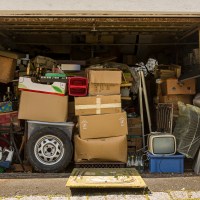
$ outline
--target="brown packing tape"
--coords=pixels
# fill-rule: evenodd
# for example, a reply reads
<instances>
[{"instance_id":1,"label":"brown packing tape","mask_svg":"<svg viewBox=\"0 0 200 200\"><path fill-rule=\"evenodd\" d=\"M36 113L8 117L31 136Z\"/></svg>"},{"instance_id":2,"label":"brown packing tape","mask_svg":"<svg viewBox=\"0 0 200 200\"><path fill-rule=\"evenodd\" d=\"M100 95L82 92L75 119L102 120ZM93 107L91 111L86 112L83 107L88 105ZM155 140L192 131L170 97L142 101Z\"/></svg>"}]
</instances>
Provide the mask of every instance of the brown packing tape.
<instances>
[{"instance_id":1,"label":"brown packing tape","mask_svg":"<svg viewBox=\"0 0 200 200\"><path fill-rule=\"evenodd\" d=\"M95 104L93 105L76 105L75 108L76 110L89 109L96 109L96 114L101 114L101 109L106 108L119 108L121 107L121 103L116 103L102 104L99 102L97 102L95 106Z\"/></svg>"},{"instance_id":2,"label":"brown packing tape","mask_svg":"<svg viewBox=\"0 0 200 200\"><path fill-rule=\"evenodd\" d=\"M75 100L75 113L77 116L84 115L91 115L111 113L117 113L121 112L121 96L119 95L101 95L97 96L93 96L81 97L76 97Z\"/></svg>"},{"instance_id":3,"label":"brown packing tape","mask_svg":"<svg viewBox=\"0 0 200 200\"><path fill-rule=\"evenodd\" d=\"M96 98L96 106L97 104L96 114L101 114L101 99L100 98Z\"/></svg>"}]
</instances>

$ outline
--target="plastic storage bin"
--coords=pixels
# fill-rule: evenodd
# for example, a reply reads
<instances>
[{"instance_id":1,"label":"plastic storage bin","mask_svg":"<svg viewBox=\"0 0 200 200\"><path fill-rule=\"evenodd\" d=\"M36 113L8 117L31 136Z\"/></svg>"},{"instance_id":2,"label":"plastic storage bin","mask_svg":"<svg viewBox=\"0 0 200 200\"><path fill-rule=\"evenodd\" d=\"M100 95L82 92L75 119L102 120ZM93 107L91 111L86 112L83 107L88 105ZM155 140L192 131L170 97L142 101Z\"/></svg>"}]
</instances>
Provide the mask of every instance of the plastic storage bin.
<instances>
[{"instance_id":1,"label":"plastic storage bin","mask_svg":"<svg viewBox=\"0 0 200 200\"><path fill-rule=\"evenodd\" d=\"M185 156L181 154L172 155L168 156L162 155L154 155L150 153L147 154L147 155L149 159L149 169L150 173L183 173L184 171L184 158Z\"/></svg>"},{"instance_id":2,"label":"plastic storage bin","mask_svg":"<svg viewBox=\"0 0 200 200\"><path fill-rule=\"evenodd\" d=\"M54 127L59 129L63 131L68 135L71 140L72 136L72 133L74 125L74 123L72 122L57 123L53 123L37 121L27 121L28 123L28 139L34 132L35 131L45 127Z\"/></svg>"},{"instance_id":3,"label":"plastic storage bin","mask_svg":"<svg viewBox=\"0 0 200 200\"><path fill-rule=\"evenodd\" d=\"M0 161L0 167L4 168L8 168L6 169L10 168L11 162L9 161Z\"/></svg>"},{"instance_id":4,"label":"plastic storage bin","mask_svg":"<svg viewBox=\"0 0 200 200\"><path fill-rule=\"evenodd\" d=\"M88 79L83 77L70 77L68 80L68 92L70 96L86 96L88 91Z\"/></svg>"}]
</instances>

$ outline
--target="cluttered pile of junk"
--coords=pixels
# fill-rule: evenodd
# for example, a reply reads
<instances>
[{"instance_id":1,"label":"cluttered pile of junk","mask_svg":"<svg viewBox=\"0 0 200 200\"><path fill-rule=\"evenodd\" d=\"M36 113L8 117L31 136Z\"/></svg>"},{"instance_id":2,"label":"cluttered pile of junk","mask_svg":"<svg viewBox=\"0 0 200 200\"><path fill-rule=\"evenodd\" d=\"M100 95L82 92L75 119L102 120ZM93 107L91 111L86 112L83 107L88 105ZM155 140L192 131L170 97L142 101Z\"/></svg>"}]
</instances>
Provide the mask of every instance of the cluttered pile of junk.
<instances>
[{"instance_id":1,"label":"cluttered pile of junk","mask_svg":"<svg viewBox=\"0 0 200 200\"><path fill-rule=\"evenodd\" d=\"M28 55L21 57L16 53L0 51L0 172L34 171L43 172L64 172L71 166L86 167L134 167L141 173L185 173L184 165L186 158L192 162L192 170L199 175L200 167L200 95L197 94L196 79L182 76L182 66L158 64L157 60L149 58L146 64L137 62L134 66L115 62L109 62L87 66L83 66L79 63L62 63L48 57L38 56L30 59Z\"/></svg>"}]
</instances>

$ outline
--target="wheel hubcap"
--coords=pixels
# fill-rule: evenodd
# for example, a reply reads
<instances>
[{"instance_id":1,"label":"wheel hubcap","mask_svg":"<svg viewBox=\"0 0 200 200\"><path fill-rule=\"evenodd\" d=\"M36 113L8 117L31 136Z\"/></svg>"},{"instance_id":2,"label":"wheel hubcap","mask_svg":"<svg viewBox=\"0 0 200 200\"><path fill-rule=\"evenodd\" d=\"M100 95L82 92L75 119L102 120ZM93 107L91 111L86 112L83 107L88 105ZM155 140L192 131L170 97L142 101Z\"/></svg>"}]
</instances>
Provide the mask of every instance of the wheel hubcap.
<instances>
[{"instance_id":1,"label":"wheel hubcap","mask_svg":"<svg viewBox=\"0 0 200 200\"><path fill-rule=\"evenodd\" d=\"M46 165L53 165L59 162L62 158L64 154L64 150L63 143L59 138L53 135L48 135L41 137L36 143L34 148L34 152L37 159L42 163Z\"/></svg>"}]
</instances>

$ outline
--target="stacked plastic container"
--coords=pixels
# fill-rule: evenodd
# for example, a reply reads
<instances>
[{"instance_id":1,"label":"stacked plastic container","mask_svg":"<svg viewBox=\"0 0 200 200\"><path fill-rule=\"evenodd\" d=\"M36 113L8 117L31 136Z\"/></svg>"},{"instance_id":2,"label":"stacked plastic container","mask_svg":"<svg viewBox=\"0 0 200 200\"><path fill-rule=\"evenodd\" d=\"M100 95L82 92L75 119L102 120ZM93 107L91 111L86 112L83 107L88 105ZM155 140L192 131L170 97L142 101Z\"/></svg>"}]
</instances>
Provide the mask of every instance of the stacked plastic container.
<instances>
[{"instance_id":1,"label":"stacked plastic container","mask_svg":"<svg viewBox=\"0 0 200 200\"><path fill-rule=\"evenodd\" d=\"M86 96L88 92L88 82L87 78L81 77L71 77L69 78L68 79L68 92L70 96Z\"/></svg>"}]
</instances>

